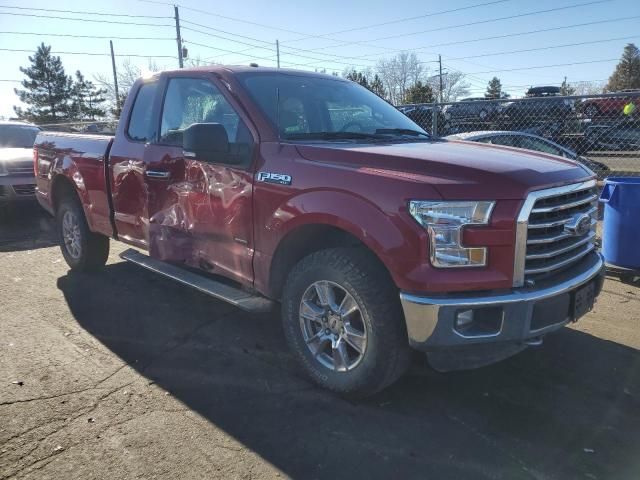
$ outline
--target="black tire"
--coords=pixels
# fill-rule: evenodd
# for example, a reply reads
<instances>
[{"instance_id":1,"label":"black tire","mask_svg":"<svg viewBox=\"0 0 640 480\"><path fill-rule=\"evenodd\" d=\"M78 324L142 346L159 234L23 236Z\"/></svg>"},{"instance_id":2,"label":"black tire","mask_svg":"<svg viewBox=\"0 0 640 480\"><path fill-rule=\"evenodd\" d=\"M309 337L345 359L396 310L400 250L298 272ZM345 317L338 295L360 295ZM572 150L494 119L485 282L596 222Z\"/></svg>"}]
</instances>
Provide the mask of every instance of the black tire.
<instances>
[{"instance_id":1,"label":"black tire","mask_svg":"<svg viewBox=\"0 0 640 480\"><path fill-rule=\"evenodd\" d=\"M311 378L321 386L346 397L359 398L374 394L396 381L408 368L410 360L410 351L404 319L397 290L387 271L371 253L361 248L336 248L316 252L302 259L289 274L284 288L282 302L282 318L286 338L292 352ZM366 347L358 362L351 370L337 371L326 366L312 353L305 340L300 313L302 297L314 283L319 281L326 281L340 287L353 297L359 309L357 314L362 325L366 325Z\"/></svg>"},{"instance_id":2,"label":"black tire","mask_svg":"<svg viewBox=\"0 0 640 480\"><path fill-rule=\"evenodd\" d=\"M586 107L584 111L586 116L590 118L594 118L598 116L599 116L600 112L598 107L595 105L591 104Z\"/></svg>"},{"instance_id":3,"label":"black tire","mask_svg":"<svg viewBox=\"0 0 640 480\"><path fill-rule=\"evenodd\" d=\"M101 268L106 264L109 253L109 238L103 235L94 233L89 230L83 209L79 201L75 195L70 194L62 199L56 211L56 231L63 256L68 265L73 271L84 272L95 271ZM77 220L77 226L79 253L75 254L65 241L65 237L63 233L63 222L66 215L70 215Z\"/></svg>"}]
</instances>

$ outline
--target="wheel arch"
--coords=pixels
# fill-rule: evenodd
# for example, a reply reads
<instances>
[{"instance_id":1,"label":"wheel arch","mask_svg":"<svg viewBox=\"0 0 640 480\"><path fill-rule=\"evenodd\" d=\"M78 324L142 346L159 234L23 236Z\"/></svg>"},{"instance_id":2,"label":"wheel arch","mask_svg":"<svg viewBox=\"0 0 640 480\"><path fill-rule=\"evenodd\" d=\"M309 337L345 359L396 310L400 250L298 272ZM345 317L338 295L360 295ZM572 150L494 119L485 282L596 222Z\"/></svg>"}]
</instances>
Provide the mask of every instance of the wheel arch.
<instances>
[{"instance_id":1,"label":"wheel arch","mask_svg":"<svg viewBox=\"0 0 640 480\"><path fill-rule=\"evenodd\" d=\"M373 260L379 263L389 275L390 281L392 276L383 259L376 253L376 249L369 245L354 233L344 228L325 223L309 223L292 228L280 241L271 260L269 271L269 297L279 299L288 275L295 265L305 257L315 252L332 248L347 247L357 248L368 252Z\"/></svg>"},{"instance_id":2,"label":"wheel arch","mask_svg":"<svg viewBox=\"0 0 640 480\"><path fill-rule=\"evenodd\" d=\"M50 192L51 194L51 204L55 215L62 199L68 196L74 196L80 200L81 200L80 195L74 183L69 178L61 174L57 174L54 178L51 184Z\"/></svg>"}]
</instances>

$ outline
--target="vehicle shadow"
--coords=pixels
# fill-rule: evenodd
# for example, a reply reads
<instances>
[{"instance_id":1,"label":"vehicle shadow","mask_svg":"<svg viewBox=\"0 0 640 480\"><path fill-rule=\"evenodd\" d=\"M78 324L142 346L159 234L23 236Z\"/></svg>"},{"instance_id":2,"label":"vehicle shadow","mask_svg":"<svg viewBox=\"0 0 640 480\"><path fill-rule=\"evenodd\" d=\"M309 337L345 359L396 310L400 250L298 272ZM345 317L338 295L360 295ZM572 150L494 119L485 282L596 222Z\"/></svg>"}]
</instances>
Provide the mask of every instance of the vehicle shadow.
<instances>
[{"instance_id":1,"label":"vehicle shadow","mask_svg":"<svg viewBox=\"0 0 640 480\"><path fill-rule=\"evenodd\" d=\"M71 274L58 278L58 285L78 323L136 370L292 478L509 478L637 478L640 468L640 351L567 328L548 338L543 347L529 350L497 365L473 371L438 374L417 363L411 373L389 389L364 401L346 401L313 386L303 375L287 352L277 314L251 315L125 263L117 263L94 275Z\"/></svg>"},{"instance_id":2,"label":"vehicle shadow","mask_svg":"<svg viewBox=\"0 0 640 480\"><path fill-rule=\"evenodd\" d=\"M34 201L33 203L21 203L17 205L10 205L0 213L0 252L9 252L40 249L57 245L53 218Z\"/></svg>"}]
</instances>

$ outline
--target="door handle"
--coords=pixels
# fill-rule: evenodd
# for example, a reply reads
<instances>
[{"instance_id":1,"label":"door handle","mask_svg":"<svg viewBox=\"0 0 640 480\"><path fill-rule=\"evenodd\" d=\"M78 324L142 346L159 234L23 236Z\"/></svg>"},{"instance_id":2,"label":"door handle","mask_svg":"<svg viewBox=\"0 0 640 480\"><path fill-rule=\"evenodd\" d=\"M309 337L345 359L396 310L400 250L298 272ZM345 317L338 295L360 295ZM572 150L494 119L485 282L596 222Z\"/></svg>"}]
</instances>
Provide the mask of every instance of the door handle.
<instances>
[{"instance_id":1,"label":"door handle","mask_svg":"<svg viewBox=\"0 0 640 480\"><path fill-rule=\"evenodd\" d=\"M167 179L171 176L170 172L164 171L145 170L145 175L150 178L161 179Z\"/></svg>"}]
</instances>

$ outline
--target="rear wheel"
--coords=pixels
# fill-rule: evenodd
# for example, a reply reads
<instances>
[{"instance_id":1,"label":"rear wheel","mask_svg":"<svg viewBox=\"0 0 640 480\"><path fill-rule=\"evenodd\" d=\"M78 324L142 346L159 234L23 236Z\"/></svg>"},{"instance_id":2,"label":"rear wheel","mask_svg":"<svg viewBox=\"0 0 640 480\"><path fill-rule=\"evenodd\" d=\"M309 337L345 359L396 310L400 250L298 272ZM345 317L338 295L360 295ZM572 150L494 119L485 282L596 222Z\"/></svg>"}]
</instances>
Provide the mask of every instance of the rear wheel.
<instances>
[{"instance_id":1,"label":"rear wheel","mask_svg":"<svg viewBox=\"0 0 640 480\"><path fill-rule=\"evenodd\" d=\"M299 262L289 275L283 293L282 311L285 334L291 350L314 381L325 388L346 396L363 397L381 390L399 378L408 366L410 352L397 292L387 272L370 253L356 248L336 248L313 253Z\"/></svg>"},{"instance_id":2,"label":"rear wheel","mask_svg":"<svg viewBox=\"0 0 640 480\"><path fill-rule=\"evenodd\" d=\"M56 223L59 242L63 256L71 269L75 271L93 271L105 266L109 253L109 238L105 236L91 232L88 227L84 213L79 201L74 197L70 195L63 198L56 212Z\"/></svg>"}]
</instances>

